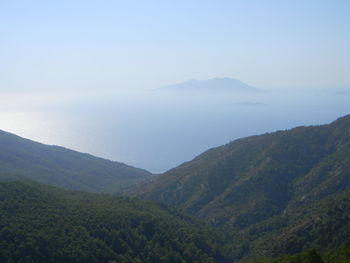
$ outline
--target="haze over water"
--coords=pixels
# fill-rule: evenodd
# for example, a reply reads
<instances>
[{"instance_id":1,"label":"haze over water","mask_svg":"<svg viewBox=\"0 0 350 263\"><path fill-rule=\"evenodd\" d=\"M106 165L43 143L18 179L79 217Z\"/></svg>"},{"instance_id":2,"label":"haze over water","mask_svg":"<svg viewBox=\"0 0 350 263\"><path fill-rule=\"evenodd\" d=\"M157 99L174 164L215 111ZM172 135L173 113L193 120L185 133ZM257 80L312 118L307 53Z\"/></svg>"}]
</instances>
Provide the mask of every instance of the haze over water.
<instances>
[{"instance_id":1,"label":"haze over water","mask_svg":"<svg viewBox=\"0 0 350 263\"><path fill-rule=\"evenodd\" d=\"M273 0L229 1L188 0L166 1L100 1L78 0L70 1L14 0L0 2L0 129L48 144L55 144L144 168L154 172L162 172L192 158L211 147L218 146L238 138L303 125L327 123L350 112L349 102L350 78L350 0L295 0L277 1ZM204 80L223 77L234 78L266 92L242 95L211 92L207 94L172 94L154 91L160 87L195 79Z\"/></svg>"},{"instance_id":2,"label":"haze over water","mask_svg":"<svg viewBox=\"0 0 350 263\"><path fill-rule=\"evenodd\" d=\"M269 90L254 94L176 94L162 93L154 90L139 92L117 92L104 95L88 94L48 94L42 93L38 94L8 93L1 97L0 128L43 143L58 145L147 169L153 172L163 172L193 158L209 148L221 145L238 138L304 125L313 125L324 124L350 112L350 93L343 89L318 89L294 90Z\"/></svg>"}]
</instances>

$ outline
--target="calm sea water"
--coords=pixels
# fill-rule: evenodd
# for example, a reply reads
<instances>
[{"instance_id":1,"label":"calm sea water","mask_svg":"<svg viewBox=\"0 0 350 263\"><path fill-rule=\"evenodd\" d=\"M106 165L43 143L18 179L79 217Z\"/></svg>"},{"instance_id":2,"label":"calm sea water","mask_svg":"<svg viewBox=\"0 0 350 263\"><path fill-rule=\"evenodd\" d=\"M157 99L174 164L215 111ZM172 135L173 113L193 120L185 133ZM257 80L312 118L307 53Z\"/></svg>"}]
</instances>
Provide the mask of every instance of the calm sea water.
<instances>
[{"instance_id":1,"label":"calm sea water","mask_svg":"<svg viewBox=\"0 0 350 263\"><path fill-rule=\"evenodd\" d=\"M224 144L237 138L305 125L314 125L327 123L339 117L350 113L350 92L327 89L312 89L312 90L276 91L268 91L253 95L223 94L166 94L155 91L134 92L129 94L114 92L100 95L80 93L63 94L41 93L11 93L1 94L0 103L0 129L44 143L58 145L147 169L153 172L162 172L191 159L210 148Z\"/></svg>"}]
</instances>

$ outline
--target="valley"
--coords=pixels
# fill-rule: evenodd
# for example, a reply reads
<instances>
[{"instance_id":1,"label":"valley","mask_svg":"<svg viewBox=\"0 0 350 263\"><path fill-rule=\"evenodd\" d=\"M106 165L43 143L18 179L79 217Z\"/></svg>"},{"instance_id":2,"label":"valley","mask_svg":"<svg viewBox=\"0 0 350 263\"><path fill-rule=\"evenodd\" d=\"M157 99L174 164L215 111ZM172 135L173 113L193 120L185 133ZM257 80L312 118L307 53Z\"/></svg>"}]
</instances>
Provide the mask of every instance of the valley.
<instances>
[{"instance_id":1,"label":"valley","mask_svg":"<svg viewBox=\"0 0 350 263\"><path fill-rule=\"evenodd\" d=\"M325 125L301 127L239 139L207 151L192 160L159 175L153 175L147 171L55 146L44 145L1 131L0 136L0 185L2 189L0 199L0 258L4 262L21 262L26 257L31 262L153 262L157 259L161 262L233 262L263 260L274 262L317 262L302 258L315 257L322 263L335 262L346 256L350 230L350 114ZM52 248L46 246L47 242L52 243ZM115 194L122 195L130 197L116 197ZM59 248L55 253L53 247Z\"/></svg>"}]
</instances>

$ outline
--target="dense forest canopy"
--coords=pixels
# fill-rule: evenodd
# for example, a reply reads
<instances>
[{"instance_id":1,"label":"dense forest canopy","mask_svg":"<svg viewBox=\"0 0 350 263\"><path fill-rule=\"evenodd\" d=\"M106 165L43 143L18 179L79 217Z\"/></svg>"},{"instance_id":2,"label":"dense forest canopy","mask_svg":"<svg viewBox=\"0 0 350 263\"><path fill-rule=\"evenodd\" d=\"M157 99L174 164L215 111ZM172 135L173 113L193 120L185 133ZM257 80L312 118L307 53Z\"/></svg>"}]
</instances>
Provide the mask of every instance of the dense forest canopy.
<instances>
[{"instance_id":1,"label":"dense forest canopy","mask_svg":"<svg viewBox=\"0 0 350 263\"><path fill-rule=\"evenodd\" d=\"M0 130L0 177L9 174L13 176L32 179L43 183L68 189L82 190L92 192L115 193L119 191L123 188L134 184L152 175L144 170L129 166L125 164L111 161L57 146L46 145L29 140Z\"/></svg>"},{"instance_id":2,"label":"dense forest canopy","mask_svg":"<svg viewBox=\"0 0 350 263\"><path fill-rule=\"evenodd\" d=\"M212 234L211 230L187 216L164 206L159 206L147 201L79 192L67 191L30 182L8 182L0 184L0 262L126 262L209 262L229 262L218 250L219 245Z\"/></svg>"},{"instance_id":3,"label":"dense forest canopy","mask_svg":"<svg viewBox=\"0 0 350 263\"><path fill-rule=\"evenodd\" d=\"M235 258L243 258L253 254L267 256L277 256L284 253L299 253L309 248L323 249L328 248L335 248L344 243L349 244L350 228L349 208L350 186L350 114L327 125L303 127L239 139L225 145L208 150L194 159L177 167L154 179L139 185L129 191L130 195L163 203L180 208L212 225L225 228L231 241L227 244L229 252Z\"/></svg>"},{"instance_id":4,"label":"dense forest canopy","mask_svg":"<svg viewBox=\"0 0 350 263\"><path fill-rule=\"evenodd\" d=\"M299 127L295 129L245 138L208 151L191 161L129 189L126 193L148 200L62 189L32 181L27 178L41 182L43 178L55 178L65 184L72 180L74 188L90 191L105 191L109 178L120 179L119 175L108 177L108 173L121 166L135 180L150 176L147 172L123 165L65 149L42 145L4 133L0 137L1 148L0 159L0 262L146 262L182 263L189 262L230 263L234 262L291 263L339 263L350 262L350 116L346 116L328 125L309 127ZM85 178L83 171L92 169ZM78 182L91 188L80 188ZM102 183L94 185L99 179ZM80 177L75 174L79 169ZM114 184L110 183L110 191Z\"/></svg>"}]
</instances>

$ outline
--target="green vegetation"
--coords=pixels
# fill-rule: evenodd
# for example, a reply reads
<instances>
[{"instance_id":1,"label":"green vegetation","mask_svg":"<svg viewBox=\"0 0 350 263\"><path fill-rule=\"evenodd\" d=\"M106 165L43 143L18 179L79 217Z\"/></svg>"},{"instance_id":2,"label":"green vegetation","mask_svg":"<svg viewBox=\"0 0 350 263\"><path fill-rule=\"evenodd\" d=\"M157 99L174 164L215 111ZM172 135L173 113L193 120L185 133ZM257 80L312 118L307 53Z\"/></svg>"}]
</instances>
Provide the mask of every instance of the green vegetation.
<instances>
[{"instance_id":1,"label":"green vegetation","mask_svg":"<svg viewBox=\"0 0 350 263\"><path fill-rule=\"evenodd\" d=\"M321 253L313 249L305 251L301 253L293 255L286 255L275 259L261 258L252 259L248 260L240 261L240 263L346 263L350 262L350 247L346 246L343 246L337 249L328 251L324 253Z\"/></svg>"},{"instance_id":2,"label":"green vegetation","mask_svg":"<svg viewBox=\"0 0 350 263\"><path fill-rule=\"evenodd\" d=\"M13 135L0 130L0 181L17 178L27 178L35 180L39 182L68 189L73 189L94 192L103 192L114 193L120 191L123 187L128 187L152 175L144 170L128 166L124 164L110 161L56 146L51 146L42 144Z\"/></svg>"},{"instance_id":3,"label":"green vegetation","mask_svg":"<svg viewBox=\"0 0 350 263\"><path fill-rule=\"evenodd\" d=\"M148 201L131 198L66 190L40 184L26 178L67 188L93 191L116 192L150 175L145 171L54 146L43 145L0 131L0 258L0 262L127 262L165 262L176 263L193 262L204 263L208 262L230 263L234 262L255 263L342 263L350 261L350 114L328 125L313 127L299 127L295 129L241 139L205 152L193 160L139 185L129 191L130 195L152 200Z\"/></svg>"},{"instance_id":4,"label":"green vegetation","mask_svg":"<svg viewBox=\"0 0 350 263\"><path fill-rule=\"evenodd\" d=\"M143 262L147 263L160 262L196 262L201 263L228 262L219 252L213 238L214 236L210 230L187 216L164 206L158 206L148 201L63 190L30 182L6 182L0 184L0 262L33 262L37 263L62 262Z\"/></svg>"},{"instance_id":5,"label":"green vegetation","mask_svg":"<svg viewBox=\"0 0 350 263\"><path fill-rule=\"evenodd\" d=\"M228 263L238 258L234 253L241 247L242 240L231 240L229 232L207 227L193 218L174 209L147 201L121 197L64 190L27 181L0 182L0 262L122 262L165 262L182 263L186 262L211 263L217 262ZM314 247L314 240L320 240L329 243L336 239L339 244L348 238L350 223L350 203L348 197L340 196L335 205L334 200L322 205L321 210L317 207L313 210L320 211L308 220L314 229L308 229L309 233L303 232L299 240L291 238L289 246L294 246L294 242L303 243L303 247ZM308 250L300 254L279 257L274 259L262 258L255 258L241 262L248 263L344 263L350 261L350 248L346 246L331 250L324 250L328 246L323 244L323 251ZM258 255L267 249L284 250L279 246L279 241L270 236L263 241L266 246L260 245L261 250L251 251L250 257ZM250 228L250 235L264 235L264 226L258 229ZM287 223L290 229L297 227L289 222ZM319 223L311 224L320 216Z\"/></svg>"},{"instance_id":6,"label":"green vegetation","mask_svg":"<svg viewBox=\"0 0 350 263\"><path fill-rule=\"evenodd\" d=\"M324 249L338 248L341 244L350 244L350 114L328 125L308 127L299 127L294 129L240 139L223 146L212 149L202 154L191 161L171 170L158 178L143 184L131 191L130 195L140 197L180 208L199 218L215 226L224 228L229 241L225 247L232 258L238 259L253 255L275 257L284 254L292 254L299 253L309 248Z\"/></svg>"},{"instance_id":7,"label":"green vegetation","mask_svg":"<svg viewBox=\"0 0 350 263\"><path fill-rule=\"evenodd\" d=\"M284 214L269 218L261 222L242 229L226 227L226 240L232 240L225 245L226 252L232 258L240 258L253 255L258 256L277 257L284 254L296 254L311 248L315 248L322 252L328 249L335 249L345 244L350 245L350 240L349 236L350 230L350 197L349 193L343 193L314 204L314 205L286 211Z\"/></svg>"}]
</instances>

